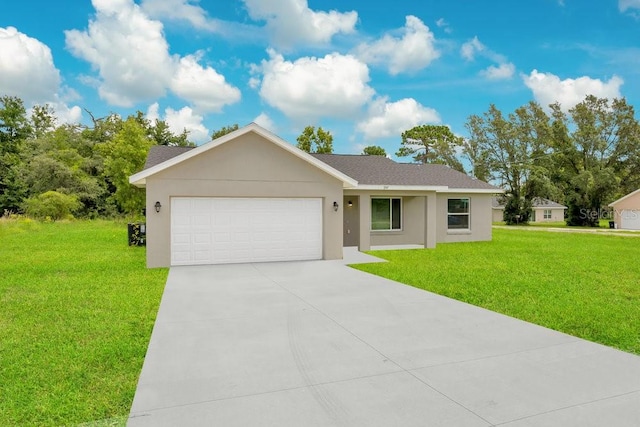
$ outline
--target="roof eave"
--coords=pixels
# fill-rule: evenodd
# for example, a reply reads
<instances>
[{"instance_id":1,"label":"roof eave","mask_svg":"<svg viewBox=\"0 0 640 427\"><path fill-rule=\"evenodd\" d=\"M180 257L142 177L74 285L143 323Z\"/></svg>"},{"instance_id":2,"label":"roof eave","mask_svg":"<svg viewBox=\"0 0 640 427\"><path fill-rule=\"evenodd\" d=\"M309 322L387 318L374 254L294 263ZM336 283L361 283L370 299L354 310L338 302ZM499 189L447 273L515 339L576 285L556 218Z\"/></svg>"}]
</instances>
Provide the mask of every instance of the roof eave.
<instances>
[{"instance_id":1,"label":"roof eave","mask_svg":"<svg viewBox=\"0 0 640 427\"><path fill-rule=\"evenodd\" d=\"M610 207L614 207L614 205L615 205L639 193L640 193L640 189L637 190L632 192L624 196L613 202L608 205Z\"/></svg>"},{"instance_id":2,"label":"roof eave","mask_svg":"<svg viewBox=\"0 0 640 427\"><path fill-rule=\"evenodd\" d=\"M429 186L407 185L388 185L364 184L360 184L354 189L358 190L381 191L436 191L436 192L445 190L449 187L443 186Z\"/></svg>"},{"instance_id":3,"label":"roof eave","mask_svg":"<svg viewBox=\"0 0 640 427\"><path fill-rule=\"evenodd\" d=\"M505 192L503 189L499 189L495 188L493 189L487 188L483 189L473 188L449 188L440 192L445 193L461 193L484 194L501 194Z\"/></svg>"},{"instance_id":4,"label":"roof eave","mask_svg":"<svg viewBox=\"0 0 640 427\"><path fill-rule=\"evenodd\" d=\"M427 185L383 185L361 184L354 188L356 190L381 191L431 191L439 193L463 193L486 194L494 194L503 193L505 190L499 189L451 188L447 186Z\"/></svg>"}]
</instances>

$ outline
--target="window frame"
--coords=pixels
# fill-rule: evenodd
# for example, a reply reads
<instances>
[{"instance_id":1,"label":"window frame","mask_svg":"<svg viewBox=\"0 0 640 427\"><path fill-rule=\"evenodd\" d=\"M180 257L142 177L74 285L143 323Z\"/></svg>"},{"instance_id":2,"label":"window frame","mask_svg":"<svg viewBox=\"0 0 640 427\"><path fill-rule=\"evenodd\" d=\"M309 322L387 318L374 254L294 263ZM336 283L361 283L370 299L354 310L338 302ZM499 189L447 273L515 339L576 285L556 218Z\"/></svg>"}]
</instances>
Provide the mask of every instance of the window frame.
<instances>
[{"instance_id":1,"label":"window frame","mask_svg":"<svg viewBox=\"0 0 640 427\"><path fill-rule=\"evenodd\" d=\"M552 210L550 209L544 209L543 212L543 219L552 219ZM547 213L548 211L548 215Z\"/></svg>"},{"instance_id":2,"label":"window frame","mask_svg":"<svg viewBox=\"0 0 640 427\"><path fill-rule=\"evenodd\" d=\"M467 232L471 230L471 197L453 197L447 199L447 232ZM467 200L467 212L450 212L449 202L453 200ZM467 217L467 226L463 228L461 227L451 227L450 223L450 219L452 216L459 217Z\"/></svg>"},{"instance_id":3,"label":"window frame","mask_svg":"<svg viewBox=\"0 0 640 427\"><path fill-rule=\"evenodd\" d=\"M391 197L393 196L386 197L376 196L370 198L371 211L370 218L370 231L375 232L396 232L403 231L403 201L402 197ZM389 203L389 228L379 229L373 229L374 222L374 218L373 217L374 213L373 206L374 200L387 200ZM399 211L398 215L399 227L397 228L393 228L394 221L393 210L393 200L399 200Z\"/></svg>"}]
</instances>

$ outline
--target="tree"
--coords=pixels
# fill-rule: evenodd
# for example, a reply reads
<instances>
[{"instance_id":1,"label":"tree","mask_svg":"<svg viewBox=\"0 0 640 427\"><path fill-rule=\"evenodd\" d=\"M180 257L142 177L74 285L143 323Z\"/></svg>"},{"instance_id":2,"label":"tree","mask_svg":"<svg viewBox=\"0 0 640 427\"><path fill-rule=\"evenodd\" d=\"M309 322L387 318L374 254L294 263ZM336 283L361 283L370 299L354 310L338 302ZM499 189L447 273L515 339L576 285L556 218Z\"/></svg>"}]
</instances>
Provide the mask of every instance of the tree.
<instances>
[{"instance_id":1,"label":"tree","mask_svg":"<svg viewBox=\"0 0 640 427\"><path fill-rule=\"evenodd\" d=\"M304 151L311 153L331 154L333 151L333 137L329 131L325 131L321 126L316 130L314 126L306 126L300 136L297 137L297 147Z\"/></svg>"},{"instance_id":2,"label":"tree","mask_svg":"<svg viewBox=\"0 0 640 427\"><path fill-rule=\"evenodd\" d=\"M408 130L402 133L402 137L401 146L396 155L400 157L412 156L416 162L427 164L427 163L444 164L458 171L464 172L464 168L456 156L456 149L462 145L463 141L461 137L455 136L447 126L441 125L421 125Z\"/></svg>"},{"instance_id":3,"label":"tree","mask_svg":"<svg viewBox=\"0 0 640 427\"><path fill-rule=\"evenodd\" d=\"M224 126L220 129L213 132L211 138L214 140L220 137L237 130L239 129L239 125L237 123L229 126Z\"/></svg>"},{"instance_id":4,"label":"tree","mask_svg":"<svg viewBox=\"0 0 640 427\"><path fill-rule=\"evenodd\" d=\"M22 160L20 153L25 140L31 136L32 131L23 102L19 97L1 96L0 101L0 215L7 211L18 211L26 193L21 174Z\"/></svg>"},{"instance_id":5,"label":"tree","mask_svg":"<svg viewBox=\"0 0 640 427\"><path fill-rule=\"evenodd\" d=\"M24 209L26 213L34 218L56 220L72 217L73 212L79 208L80 204L75 196L65 194L55 191L49 191L24 201Z\"/></svg>"},{"instance_id":6,"label":"tree","mask_svg":"<svg viewBox=\"0 0 640 427\"><path fill-rule=\"evenodd\" d=\"M385 149L379 146L368 146L363 149L363 155L382 156L387 156Z\"/></svg>"},{"instance_id":7,"label":"tree","mask_svg":"<svg viewBox=\"0 0 640 427\"><path fill-rule=\"evenodd\" d=\"M533 197L546 196L542 192L549 192L551 185L548 179L549 148L551 134L548 117L537 103L532 102L517 109L505 118L500 110L492 104L483 116L471 115L466 124L470 136L463 149L478 161L482 173L499 180L506 191L506 205L503 218L507 224L526 223L530 218Z\"/></svg>"},{"instance_id":8,"label":"tree","mask_svg":"<svg viewBox=\"0 0 640 427\"><path fill-rule=\"evenodd\" d=\"M44 106L36 105L33 108L31 116L31 120L33 127L33 133L36 138L42 136L48 132L53 131L56 127L56 123L55 110L50 105L46 104Z\"/></svg>"},{"instance_id":9,"label":"tree","mask_svg":"<svg viewBox=\"0 0 640 427\"><path fill-rule=\"evenodd\" d=\"M468 161L471 167L471 168L467 173L479 180L487 182L493 180L493 177L490 165L489 166L488 154L480 145L477 139L469 138L463 140L462 147L462 157Z\"/></svg>"},{"instance_id":10,"label":"tree","mask_svg":"<svg viewBox=\"0 0 640 427\"><path fill-rule=\"evenodd\" d=\"M185 129L179 134L174 134L165 120L155 119L154 124L148 123L147 128L147 134L157 145L174 146L183 146L181 147L195 146L194 143L188 140L188 136L189 132Z\"/></svg>"},{"instance_id":11,"label":"tree","mask_svg":"<svg viewBox=\"0 0 640 427\"><path fill-rule=\"evenodd\" d=\"M599 226L600 208L621 195L636 189L640 179L640 125L636 119L633 107L627 104L625 98L610 100L588 95L584 100L571 109L565 114L558 103L551 105L552 119L554 158L557 173L555 177L564 188L568 209L568 225Z\"/></svg>"},{"instance_id":12,"label":"tree","mask_svg":"<svg viewBox=\"0 0 640 427\"><path fill-rule=\"evenodd\" d=\"M112 197L122 212L134 214L140 211L145 206L145 190L133 186L129 182L129 176L143 169L149 149L153 144L151 140L146 134L145 130L132 116L122 123L122 129L115 134L112 140L101 145L100 149L104 156L104 176L116 187Z\"/></svg>"}]
</instances>

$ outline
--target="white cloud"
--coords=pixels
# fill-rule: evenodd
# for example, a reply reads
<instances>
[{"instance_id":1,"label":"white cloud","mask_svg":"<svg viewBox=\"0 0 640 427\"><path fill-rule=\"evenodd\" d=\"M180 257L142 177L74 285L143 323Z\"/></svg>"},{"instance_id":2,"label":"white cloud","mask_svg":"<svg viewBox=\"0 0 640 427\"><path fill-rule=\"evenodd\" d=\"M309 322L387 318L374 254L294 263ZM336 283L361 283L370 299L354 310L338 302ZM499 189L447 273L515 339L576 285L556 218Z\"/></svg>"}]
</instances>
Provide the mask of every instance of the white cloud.
<instances>
[{"instance_id":1,"label":"white cloud","mask_svg":"<svg viewBox=\"0 0 640 427\"><path fill-rule=\"evenodd\" d=\"M147 120L153 122L156 120L161 120L159 113L159 105L157 102L150 105L147 110L146 115Z\"/></svg>"},{"instance_id":2,"label":"white cloud","mask_svg":"<svg viewBox=\"0 0 640 427\"><path fill-rule=\"evenodd\" d=\"M619 11L624 12L630 9L640 9L640 0L619 0L618 3Z\"/></svg>"},{"instance_id":3,"label":"white cloud","mask_svg":"<svg viewBox=\"0 0 640 427\"><path fill-rule=\"evenodd\" d=\"M374 94L374 90L368 85L369 78L368 67L353 56L335 53L329 54L322 58L302 57L293 62L285 61L282 55L270 50L270 59L262 61L261 69L263 74L260 95L267 103L283 112L287 116L295 119L308 121L323 117L349 118L355 116Z\"/></svg>"},{"instance_id":4,"label":"white cloud","mask_svg":"<svg viewBox=\"0 0 640 427\"><path fill-rule=\"evenodd\" d=\"M461 52L460 50L461 55L464 59L468 61L472 61L475 59L475 55L479 52L485 51L486 47L479 40L476 35L474 38L464 43L461 47Z\"/></svg>"},{"instance_id":5,"label":"white cloud","mask_svg":"<svg viewBox=\"0 0 640 427\"><path fill-rule=\"evenodd\" d=\"M179 110L175 110L171 108L166 108L164 112L164 119L159 115L159 103L153 103L147 109L146 118L153 123L156 119L166 121L170 131L175 134L180 134L186 129L188 132L188 139L197 143L207 142L210 138L210 131L202 124L203 120L203 116L197 114L189 107L184 107Z\"/></svg>"},{"instance_id":6,"label":"white cloud","mask_svg":"<svg viewBox=\"0 0 640 427\"><path fill-rule=\"evenodd\" d=\"M132 0L92 0L97 13L95 19L90 21L87 31L70 30L65 32L67 46L73 55L89 61L100 74L99 92L101 97L113 105L129 107L140 101L163 96L174 71L174 65L168 51L168 45L163 34L163 27L160 22L149 19Z\"/></svg>"},{"instance_id":7,"label":"white cloud","mask_svg":"<svg viewBox=\"0 0 640 427\"><path fill-rule=\"evenodd\" d=\"M508 79L512 78L515 72L515 68L514 64L510 63L502 63L497 66L491 65L486 69L481 71L480 74L488 79L493 80Z\"/></svg>"},{"instance_id":8,"label":"white cloud","mask_svg":"<svg viewBox=\"0 0 640 427\"><path fill-rule=\"evenodd\" d=\"M47 45L20 32L15 27L0 28L0 93L4 95L17 96L27 103L48 100L58 91L61 80L59 70L55 67L51 51Z\"/></svg>"},{"instance_id":9,"label":"white cloud","mask_svg":"<svg viewBox=\"0 0 640 427\"><path fill-rule=\"evenodd\" d=\"M240 91L226 82L224 77L211 67L200 65L198 61L203 57L201 52L181 58L170 55L168 44L164 36L162 23L150 19L141 8L131 0L92 0L96 11L96 18L90 21L87 31L70 30L65 32L67 47L76 56L88 61L99 74L99 78L85 77L84 82L94 82L102 99L112 105L130 107L140 102L164 96L168 89L193 105L196 110L204 112L219 112L224 105L236 102L240 99ZM186 9L195 19L199 7L178 2L184 6L190 6L197 9ZM153 1L152 5L160 4Z\"/></svg>"},{"instance_id":10,"label":"white cloud","mask_svg":"<svg viewBox=\"0 0 640 427\"><path fill-rule=\"evenodd\" d=\"M550 73L541 73L534 69L529 75L521 75L526 86L532 90L534 97L541 105L546 106L555 102L561 103L562 109L566 111L582 101L588 95L592 95L603 98L621 98L620 87L625 82L619 77L614 75L607 81L603 81L599 79L595 79L585 76L574 79L569 79L562 80L557 76Z\"/></svg>"},{"instance_id":11,"label":"white cloud","mask_svg":"<svg viewBox=\"0 0 640 427\"><path fill-rule=\"evenodd\" d=\"M440 28L444 28L442 29L446 32L444 33L450 34L452 31L450 27L450 25L444 18L440 18L436 21L436 25Z\"/></svg>"},{"instance_id":12,"label":"white cloud","mask_svg":"<svg viewBox=\"0 0 640 427\"><path fill-rule=\"evenodd\" d=\"M144 0L141 4L144 11L151 17L157 19L183 20L192 24L195 28L204 29L208 29L215 25L209 19L205 10L190 0Z\"/></svg>"},{"instance_id":13,"label":"white cloud","mask_svg":"<svg viewBox=\"0 0 640 427\"><path fill-rule=\"evenodd\" d=\"M349 34L355 32L355 25L358 19L357 12L353 11L343 13L333 10L328 12L322 11L314 11L309 8L307 0L243 0L250 16L253 20L266 21L267 30L271 37L272 44L281 49L287 49L297 44L317 44L329 42L333 36L340 33Z\"/></svg>"},{"instance_id":14,"label":"white cloud","mask_svg":"<svg viewBox=\"0 0 640 427\"><path fill-rule=\"evenodd\" d=\"M54 110L56 118L58 123L62 123L71 124L80 123L82 116L82 109L78 106L73 106L69 107L66 103L58 100L58 101L49 102L49 104Z\"/></svg>"},{"instance_id":15,"label":"white cloud","mask_svg":"<svg viewBox=\"0 0 640 427\"><path fill-rule=\"evenodd\" d=\"M468 61L474 61L477 56L488 59L498 65L489 65L486 69L480 71L479 74L489 80L499 80L512 78L515 72L515 65L507 61L506 57L489 49L475 36L474 38L466 42L461 46L460 53L463 58Z\"/></svg>"},{"instance_id":16,"label":"white cloud","mask_svg":"<svg viewBox=\"0 0 640 427\"><path fill-rule=\"evenodd\" d=\"M403 36L399 38L387 33L380 39L370 44L362 44L356 48L357 56L366 63L388 66L390 74L394 75L404 72L413 72L427 67L431 62L439 57L440 53L435 46L435 39L433 34L425 24L418 18L414 16L407 16L405 26L401 31Z\"/></svg>"},{"instance_id":17,"label":"white cloud","mask_svg":"<svg viewBox=\"0 0 640 427\"><path fill-rule=\"evenodd\" d=\"M276 133L277 129L276 125L275 124L271 118L265 113L262 113L256 117L253 121L253 122L274 133Z\"/></svg>"},{"instance_id":18,"label":"white cloud","mask_svg":"<svg viewBox=\"0 0 640 427\"><path fill-rule=\"evenodd\" d=\"M78 123L82 116L82 110L77 106L70 106L65 102L78 99L78 95L72 90L61 86L61 79L59 70L55 67L50 48L38 40L20 32L15 27L0 28L0 94L19 97L27 106L37 104L49 104L54 110L58 123Z\"/></svg>"},{"instance_id":19,"label":"white cloud","mask_svg":"<svg viewBox=\"0 0 640 427\"><path fill-rule=\"evenodd\" d=\"M356 129L363 134L365 138L369 140L394 136L399 136L406 130L425 123L439 123L441 120L437 111L431 108L425 107L412 98L407 98L394 102L387 102L387 98L380 98L373 102L369 110L369 117L357 124Z\"/></svg>"},{"instance_id":20,"label":"white cloud","mask_svg":"<svg viewBox=\"0 0 640 427\"><path fill-rule=\"evenodd\" d=\"M231 104L239 101L241 97L240 91L235 87L227 83L224 76L216 72L213 68L201 66L198 61L201 54L189 55L180 59L178 68L171 81L171 91L182 98L191 102L198 111L209 112L219 112L224 105Z\"/></svg>"}]
</instances>

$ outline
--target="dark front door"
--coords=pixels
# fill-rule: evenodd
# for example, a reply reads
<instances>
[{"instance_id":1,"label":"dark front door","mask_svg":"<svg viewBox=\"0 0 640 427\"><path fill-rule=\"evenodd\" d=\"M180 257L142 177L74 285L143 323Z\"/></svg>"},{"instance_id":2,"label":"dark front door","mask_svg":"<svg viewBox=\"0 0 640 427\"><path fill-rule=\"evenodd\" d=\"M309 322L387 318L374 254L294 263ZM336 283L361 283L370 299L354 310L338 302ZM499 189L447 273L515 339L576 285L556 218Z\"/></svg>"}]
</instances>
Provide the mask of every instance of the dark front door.
<instances>
[{"instance_id":1,"label":"dark front door","mask_svg":"<svg viewBox=\"0 0 640 427\"><path fill-rule=\"evenodd\" d=\"M343 246L347 247L352 246L359 246L359 200L357 196L345 196L343 202L344 209L343 239Z\"/></svg>"}]
</instances>

